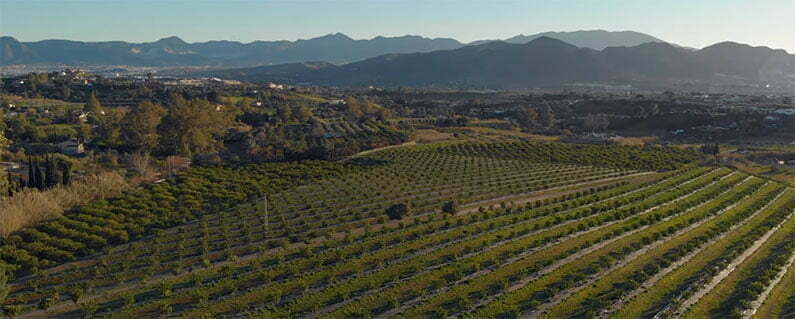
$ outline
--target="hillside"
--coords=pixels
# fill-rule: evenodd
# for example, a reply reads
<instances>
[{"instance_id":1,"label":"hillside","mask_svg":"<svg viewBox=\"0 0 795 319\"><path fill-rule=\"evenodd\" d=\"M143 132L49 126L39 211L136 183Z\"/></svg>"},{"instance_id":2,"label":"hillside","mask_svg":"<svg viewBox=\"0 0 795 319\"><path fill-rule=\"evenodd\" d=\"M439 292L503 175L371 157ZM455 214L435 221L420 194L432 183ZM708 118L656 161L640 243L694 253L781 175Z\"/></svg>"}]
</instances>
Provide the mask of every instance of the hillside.
<instances>
[{"instance_id":1,"label":"hillside","mask_svg":"<svg viewBox=\"0 0 795 319\"><path fill-rule=\"evenodd\" d=\"M781 50L730 43L723 43L694 51L659 42L647 43L632 47L610 47L600 51L579 47L548 37L540 37L525 44L493 42L451 50L409 54L391 54L341 66L320 69L298 67L285 74L284 67L265 67L255 70L224 70L210 73L215 76L252 81L264 81L277 80L292 83L339 86L434 87L508 89L535 87L551 87L574 83L593 82L667 85L695 81L718 84L753 84L769 81L780 84L789 85L795 81L795 57Z\"/></svg>"}]
</instances>

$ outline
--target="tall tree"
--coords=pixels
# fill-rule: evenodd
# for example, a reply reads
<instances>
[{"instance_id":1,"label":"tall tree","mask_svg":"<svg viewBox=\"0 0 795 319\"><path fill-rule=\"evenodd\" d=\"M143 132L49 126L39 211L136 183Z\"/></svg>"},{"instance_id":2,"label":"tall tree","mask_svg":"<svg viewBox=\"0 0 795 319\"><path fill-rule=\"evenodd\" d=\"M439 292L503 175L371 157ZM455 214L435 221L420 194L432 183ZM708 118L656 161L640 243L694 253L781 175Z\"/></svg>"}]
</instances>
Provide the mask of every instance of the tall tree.
<instances>
[{"instance_id":1,"label":"tall tree","mask_svg":"<svg viewBox=\"0 0 795 319\"><path fill-rule=\"evenodd\" d=\"M194 99L189 101L179 97L174 97L166 115L162 119L158 129L160 136L160 146L163 151L169 154L194 155L192 154L218 151L222 145L221 138L228 128L233 122L234 114L230 109L217 108L206 100Z\"/></svg>"},{"instance_id":2,"label":"tall tree","mask_svg":"<svg viewBox=\"0 0 795 319\"><path fill-rule=\"evenodd\" d=\"M29 155L28 166L28 180L27 187L31 188L35 188L38 184L36 180L35 168L34 165L35 165L30 156Z\"/></svg>"},{"instance_id":3,"label":"tall tree","mask_svg":"<svg viewBox=\"0 0 795 319\"><path fill-rule=\"evenodd\" d=\"M544 105L539 113L539 121L542 127L548 129L553 127L555 122L555 115L552 109L549 105Z\"/></svg>"},{"instance_id":4,"label":"tall tree","mask_svg":"<svg viewBox=\"0 0 795 319\"><path fill-rule=\"evenodd\" d=\"M312 118L313 114L309 106L305 104L299 104L295 109L295 115L298 120L302 122L305 122Z\"/></svg>"},{"instance_id":5,"label":"tall tree","mask_svg":"<svg viewBox=\"0 0 795 319\"><path fill-rule=\"evenodd\" d=\"M64 185L70 185L71 181L71 175L72 163L66 160L61 160L59 164L61 172L61 184Z\"/></svg>"},{"instance_id":6,"label":"tall tree","mask_svg":"<svg viewBox=\"0 0 795 319\"><path fill-rule=\"evenodd\" d=\"M124 116L121 122L121 137L125 144L135 149L150 151L157 147L159 138L157 128L166 112L164 108L158 104L149 102L145 102L140 104Z\"/></svg>"},{"instance_id":7,"label":"tall tree","mask_svg":"<svg viewBox=\"0 0 795 319\"><path fill-rule=\"evenodd\" d=\"M524 128L529 129L536 127L538 124L539 117L538 113L534 108L528 107L520 107L516 112L515 116L518 124Z\"/></svg>"},{"instance_id":8,"label":"tall tree","mask_svg":"<svg viewBox=\"0 0 795 319\"><path fill-rule=\"evenodd\" d=\"M94 139L95 143L103 145L107 147L116 147L122 144L121 133L122 126L121 125L123 114L116 110L109 110L102 114L98 114L93 117L93 120L96 124L94 131Z\"/></svg>"},{"instance_id":9,"label":"tall tree","mask_svg":"<svg viewBox=\"0 0 795 319\"><path fill-rule=\"evenodd\" d=\"M55 187L58 183L58 178L55 163L51 156L46 158L45 167L45 184L44 182L46 188L50 188Z\"/></svg>"},{"instance_id":10,"label":"tall tree","mask_svg":"<svg viewBox=\"0 0 795 319\"><path fill-rule=\"evenodd\" d=\"M714 156L715 165L717 166L719 164L719 160L720 148L719 144L715 143L716 144L706 144L701 147L701 152L707 154Z\"/></svg>"},{"instance_id":11,"label":"tall tree","mask_svg":"<svg viewBox=\"0 0 795 319\"><path fill-rule=\"evenodd\" d=\"M97 113L101 113L102 109L102 107L99 101L96 97L95 92L92 91L88 97L84 107L84 111L86 112Z\"/></svg>"},{"instance_id":12,"label":"tall tree","mask_svg":"<svg viewBox=\"0 0 795 319\"><path fill-rule=\"evenodd\" d=\"M44 190L46 185L45 184L45 178L44 173L40 166L38 162L34 162L35 169L34 167L35 172L34 175L36 176L35 180L36 184L35 187L40 190Z\"/></svg>"}]
</instances>

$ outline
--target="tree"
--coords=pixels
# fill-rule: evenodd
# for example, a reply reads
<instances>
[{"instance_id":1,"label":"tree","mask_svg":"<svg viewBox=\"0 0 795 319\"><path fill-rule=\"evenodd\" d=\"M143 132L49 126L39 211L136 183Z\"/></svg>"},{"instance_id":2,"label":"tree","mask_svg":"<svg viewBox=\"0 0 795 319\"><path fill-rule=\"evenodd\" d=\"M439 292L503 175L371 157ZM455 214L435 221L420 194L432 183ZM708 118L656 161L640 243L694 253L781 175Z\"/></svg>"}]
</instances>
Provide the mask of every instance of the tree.
<instances>
[{"instance_id":1,"label":"tree","mask_svg":"<svg viewBox=\"0 0 795 319\"><path fill-rule=\"evenodd\" d=\"M61 88L61 98L64 100L68 100L71 96L71 90L68 85L63 85Z\"/></svg>"},{"instance_id":2,"label":"tree","mask_svg":"<svg viewBox=\"0 0 795 319\"><path fill-rule=\"evenodd\" d=\"M145 102L140 104L124 116L121 122L121 137L124 143L134 149L138 149L146 151L150 151L156 148L158 144L159 136L157 132L157 128L166 112L164 108L157 104L149 102Z\"/></svg>"},{"instance_id":3,"label":"tree","mask_svg":"<svg viewBox=\"0 0 795 319\"><path fill-rule=\"evenodd\" d=\"M386 214L390 219L395 220L399 220L406 216L410 214L410 210L409 206L403 203L398 203L400 204L394 204L387 208L386 213Z\"/></svg>"},{"instance_id":4,"label":"tree","mask_svg":"<svg viewBox=\"0 0 795 319\"><path fill-rule=\"evenodd\" d=\"M293 111L292 110L289 105L283 105L277 108L277 115L279 119L283 122L289 122L294 119Z\"/></svg>"},{"instance_id":5,"label":"tree","mask_svg":"<svg viewBox=\"0 0 795 319\"><path fill-rule=\"evenodd\" d=\"M160 147L166 154L177 154L188 155L207 152L213 152L219 150L222 145L220 140L227 128L233 121L234 114L226 109L220 109L205 100L195 99L188 101L180 97L174 97L171 105L157 129L160 135Z\"/></svg>"},{"instance_id":6,"label":"tree","mask_svg":"<svg viewBox=\"0 0 795 319\"><path fill-rule=\"evenodd\" d=\"M86 112L97 113L101 113L102 109L102 107L100 103L96 97L95 92L92 91L88 97L86 102L84 106L84 111Z\"/></svg>"},{"instance_id":7,"label":"tree","mask_svg":"<svg viewBox=\"0 0 795 319\"><path fill-rule=\"evenodd\" d=\"M44 184L45 188L50 188L54 187L58 184L58 180L55 162L51 157L47 157L45 163L45 178Z\"/></svg>"},{"instance_id":8,"label":"tree","mask_svg":"<svg viewBox=\"0 0 795 319\"><path fill-rule=\"evenodd\" d=\"M444 203L442 207L442 211L449 214L453 214L457 213L458 209L458 207L457 203L453 200Z\"/></svg>"},{"instance_id":9,"label":"tree","mask_svg":"<svg viewBox=\"0 0 795 319\"><path fill-rule=\"evenodd\" d=\"M552 109L549 105L544 105L539 113L539 121L542 127L549 129L553 127L555 122L555 115Z\"/></svg>"},{"instance_id":10,"label":"tree","mask_svg":"<svg viewBox=\"0 0 795 319\"><path fill-rule=\"evenodd\" d=\"M35 187L40 190L44 190L46 188L45 179L44 173L40 166L38 162L34 162L35 170L34 176L35 175L36 176L35 181Z\"/></svg>"},{"instance_id":11,"label":"tree","mask_svg":"<svg viewBox=\"0 0 795 319\"><path fill-rule=\"evenodd\" d=\"M108 147L116 147L122 145L121 132L121 126L122 114L118 111L108 111L103 114L94 114L93 120L96 124L94 132L95 137L93 142Z\"/></svg>"},{"instance_id":12,"label":"tree","mask_svg":"<svg viewBox=\"0 0 795 319\"><path fill-rule=\"evenodd\" d=\"M310 108L305 104L299 104L295 109L295 115L296 117L299 121L304 122L308 121L312 118L313 114Z\"/></svg>"},{"instance_id":13,"label":"tree","mask_svg":"<svg viewBox=\"0 0 795 319\"><path fill-rule=\"evenodd\" d=\"M1 130L0 128L0 155L2 155L6 152L8 147L10 143L10 141L6 138L4 134L4 130Z\"/></svg>"},{"instance_id":14,"label":"tree","mask_svg":"<svg viewBox=\"0 0 795 319\"><path fill-rule=\"evenodd\" d=\"M71 168L72 166L71 162L65 161L61 161L60 167L61 169L61 175L62 179L61 184L67 186L71 184Z\"/></svg>"},{"instance_id":15,"label":"tree","mask_svg":"<svg viewBox=\"0 0 795 319\"><path fill-rule=\"evenodd\" d=\"M517 122L521 126L526 129L531 129L538 126L539 116L538 112L534 108L528 107L522 107L517 110L515 115Z\"/></svg>"},{"instance_id":16,"label":"tree","mask_svg":"<svg viewBox=\"0 0 795 319\"><path fill-rule=\"evenodd\" d=\"M716 167L719 163L719 157L720 149L719 144L715 143L716 144L707 144L703 145L700 149L702 153L712 155L714 156L715 163Z\"/></svg>"},{"instance_id":17,"label":"tree","mask_svg":"<svg viewBox=\"0 0 795 319\"><path fill-rule=\"evenodd\" d=\"M28 166L28 180L27 187L31 188L35 188L37 184L36 179L36 174L35 170L36 170L34 162L33 162L31 157L29 155Z\"/></svg>"},{"instance_id":18,"label":"tree","mask_svg":"<svg viewBox=\"0 0 795 319\"><path fill-rule=\"evenodd\" d=\"M606 129L609 125L609 120L606 114L588 114L585 119L584 123L584 127L592 132L596 131L600 131Z\"/></svg>"}]
</instances>

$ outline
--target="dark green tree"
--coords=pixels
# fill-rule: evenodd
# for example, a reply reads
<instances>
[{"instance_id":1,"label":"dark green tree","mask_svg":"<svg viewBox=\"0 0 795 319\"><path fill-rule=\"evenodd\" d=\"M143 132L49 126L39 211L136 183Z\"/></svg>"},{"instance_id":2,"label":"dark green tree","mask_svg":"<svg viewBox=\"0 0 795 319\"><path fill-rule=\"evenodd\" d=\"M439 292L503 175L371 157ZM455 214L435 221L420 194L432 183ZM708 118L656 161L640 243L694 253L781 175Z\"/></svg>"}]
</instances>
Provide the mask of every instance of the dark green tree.
<instances>
[{"instance_id":1,"label":"dark green tree","mask_svg":"<svg viewBox=\"0 0 795 319\"><path fill-rule=\"evenodd\" d=\"M458 207L457 203L453 200L444 203L442 207L442 212L450 214L454 214L458 211Z\"/></svg>"},{"instance_id":2,"label":"dark green tree","mask_svg":"<svg viewBox=\"0 0 795 319\"><path fill-rule=\"evenodd\" d=\"M27 187L30 188L35 188L37 184L34 163L29 155L28 166L28 176Z\"/></svg>"},{"instance_id":3,"label":"dark green tree","mask_svg":"<svg viewBox=\"0 0 795 319\"><path fill-rule=\"evenodd\" d=\"M71 181L71 172L72 166L71 162L70 162L66 160L61 160L63 161L60 161L59 165L61 172L61 184L64 185L70 185Z\"/></svg>"},{"instance_id":4,"label":"dark green tree","mask_svg":"<svg viewBox=\"0 0 795 319\"><path fill-rule=\"evenodd\" d=\"M38 161L34 162L35 168L34 167L36 179L35 180L36 184L36 188L40 190L44 190L46 188L44 171L41 169L40 165Z\"/></svg>"},{"instance_id":5,"label":"dark green tree","mask_svg":"<svg viewBox=\"0 0 795 319\"><path fill-rule=\"evenodd\" d=\"M46 188L50 188L55 187L58 183L58 179L56 166L54 161L51 156L46 158L45 165L45 179L44 183Z\"/></svg>"},{"instance_id":6,"label":"dark green tree","mask_svg":"<svg viewBox=\"0 0 795 319\"><path fill-rule=\"evenodd\" d=\"M101 112L102 111L102 107L99 101L96 97L95 92L92 91L88 97L84 107L84 111L86 112L90 112L96 114Z\"/></svg>"},{"instance_id":7,"label":"dark green tree","mask_svg":"<svg viewBox=\"0 0 795 319\"><path fill-rule=\"evenodd\" d=\"M410 209L408 205L403 203L399 203L397 204L392 205L386 210L386 214L390 219L394 220L398 220L410 214Z\"/></svg>"},{"instance_id":8,"label":"dark green tree","mask_svg":"<svg viewBox=\"0 0 795 319\"><path fill-rule=\"evenodd\" d=\"M125 144L135 149L142 149L148 151L155 149L158 143L159 137L157 133L157 128L166 112L164 108L157 104L149 102L145 102L140 104L125 115L121 122L121 137Z\"/></svg>"}]
</instances>

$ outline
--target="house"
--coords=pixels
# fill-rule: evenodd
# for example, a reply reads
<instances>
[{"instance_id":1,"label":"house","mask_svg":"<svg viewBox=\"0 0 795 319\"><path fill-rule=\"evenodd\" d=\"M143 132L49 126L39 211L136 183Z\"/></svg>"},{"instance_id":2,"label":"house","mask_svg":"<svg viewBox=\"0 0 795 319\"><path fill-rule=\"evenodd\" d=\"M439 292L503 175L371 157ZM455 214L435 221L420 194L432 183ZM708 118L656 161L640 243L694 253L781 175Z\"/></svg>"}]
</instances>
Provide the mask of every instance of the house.
<instances>
[{"instance_id":1,"label":"house","mask_svg":"<svg viewBox=\"0 0 795 319\"><path fill-rule=\"evenodd\" d=\"M66 155L75 156L85 153L85 149L84 144L76 139L72 139L58 144L58 148L60 152Z\"/></svg>"},{"instance_id":2,"label":"house","mask_svg":"<svg viewBox=\"0 0 795 319\"><path fill-rule=\"evenodd\" d=\"M284 85L280 84L277 84L272 82L268 82L266 85L268 88L278 90L282 90L284 89Z\"/></svg>"}]
</instances>

